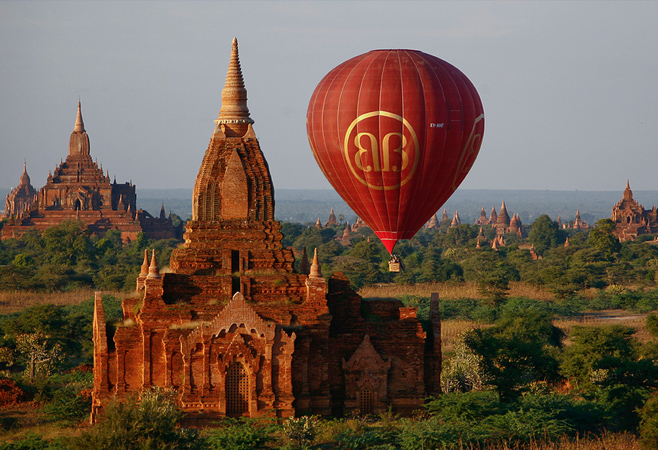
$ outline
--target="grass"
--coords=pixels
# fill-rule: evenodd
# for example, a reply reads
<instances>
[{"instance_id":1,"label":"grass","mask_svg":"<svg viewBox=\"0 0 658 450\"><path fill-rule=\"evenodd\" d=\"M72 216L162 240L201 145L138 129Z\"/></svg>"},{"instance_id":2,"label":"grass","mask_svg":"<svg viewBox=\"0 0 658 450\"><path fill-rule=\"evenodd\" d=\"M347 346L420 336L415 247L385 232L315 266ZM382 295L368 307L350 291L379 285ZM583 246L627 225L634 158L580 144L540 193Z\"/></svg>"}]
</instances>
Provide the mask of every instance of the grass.
<instances>
[{"instance_id":1,"label":"grass","mask_svg":"<svg viewBox=\"0 0 658 450\"><path fill-rule=\"evenodd\" d=\"M616 310L602 310L604 311L589 312L584 314L579 318L557 318L553 323L564 332L567 337L565 343L568 344L571 331L574 326L586 326L593 327L616 324L632 327L636 330L634 337L643 343L654 339L646 327L646 320L647 314L635 314L624 311Z\"/></svg>"},{"instance_id":2,"label":"grass","mask_svg":"<svg viewBox=\"0 0 658 450\"><path fill-rule=\"evenodd\" d=\"M0 429L0 442L15 442L24 439L30 435L38 435L47 440L53 440L61 437L78 435L82 428L74 427L64 427L59 423L48 420L42 412L41 406L31 402L26 402L13 406L0 408L0 419L5 420L9 418L16 422L14 425L5 430ZM80 425L87 425L84 422Z\"/></svg>"},{"instance_id":3,"label":"grass","mask_svg":"<svg viewBox=\"0 0 658 450\"><path fill-rule=\"evenodd\" d=\"M382 284L365 287L359 290L358 294L365 298L398 298L405 295L428 297L433 293L438 293L440 299L476 298L483 297L479 291L476 283L422 283L424 284L408 285ZM526 283L518 282L513 282L509 283L510 289L508 292L510 297L524 297L539 300L550 301L554 300L553 294L547 290Z\"/></svg>"},{"instance_id":4,"label":"grass","mask_svg":"<svg viewBox=\"0 0 658 450\"><path fill-rule=\"evenodd\" d=\"M637 450L641 448L639 439L634 435L630 433L606 433L600 436L584 437L578 437L574 439L565 438L557 442L533 442L529 444L518 445L511 445L504 443L482 446L463 446L459 450Z\"/></svg>"},{"instance_id":5,"label":"grass","mask_svg":"<svg viewBox=\"0 0 658 450\"><path fill-rule=\"evenodd\" d=\"M623 311L615 310L600 311L583 314L583 316L576 318L571 317L567 318L556 318L553 324L565 332L566 338L564 342L567 346L570 342L569 337L574 326L588 326L593 327L617 324L632 327L636 330L634 337L643 343L655 339L649 332L646 326L646 320L647 314L634 314ZM486 327L491 325L469 320L455 320L450 319L442 321L441 326L442 350L444 355L451 351L457 339L465 332L473 329Z\"/></svg>"},{"instance_id":6,"label":"grass","mask_svg":"<svg viewBox=\"0 0 658 450\"><path fill-rule=\"evenodd\" d=\"M441 322L441 345L443 356L451 351L459 337L465 332L477 328L482 328L490 325L473 321L465 320L445 320Z\"/></svg>"},{"instance_id":7,"label":"grass","mask_svg":"<svg viewBox=\"0 0 658 450\"><path fill-rule=\"evenodd\" d=\"M90 298L94 298L94 290L77 290L69 292L60 292L46 293L26 291L0 292L0 314L8 314L20 311L27 307L39 304L72 305L77 305ZM104 292L102 293L112 295L117 298L123 298L127 294L119 292Z\"/></svg>"}]
</instances>

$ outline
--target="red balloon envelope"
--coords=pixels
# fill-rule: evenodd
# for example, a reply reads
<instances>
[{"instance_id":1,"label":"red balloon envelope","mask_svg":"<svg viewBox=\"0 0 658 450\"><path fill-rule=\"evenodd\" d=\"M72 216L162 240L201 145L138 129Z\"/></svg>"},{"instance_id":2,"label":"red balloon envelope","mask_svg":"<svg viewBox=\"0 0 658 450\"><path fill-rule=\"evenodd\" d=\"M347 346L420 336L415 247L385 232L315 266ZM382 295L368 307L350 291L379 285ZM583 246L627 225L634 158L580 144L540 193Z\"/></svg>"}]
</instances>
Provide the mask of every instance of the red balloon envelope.
<instances>
[{"instance_id":1,"label":"red balloon envelope","mask_svg":"<svg viewBox=\"0 0 658 450\"><path fill-rule=\"evenodd\" d=\"M415 50L375 50L350 59L330 71L317 86L311 98L307 114L307 130L310 144L318 164L331 184L352 209L368 224L391 253L397 240L411 238L445 202L461 183L473 164L480 148L484 127L483 107L475 87L462 72L450 64L434 56Z\"/></svg>"}]
</instances>

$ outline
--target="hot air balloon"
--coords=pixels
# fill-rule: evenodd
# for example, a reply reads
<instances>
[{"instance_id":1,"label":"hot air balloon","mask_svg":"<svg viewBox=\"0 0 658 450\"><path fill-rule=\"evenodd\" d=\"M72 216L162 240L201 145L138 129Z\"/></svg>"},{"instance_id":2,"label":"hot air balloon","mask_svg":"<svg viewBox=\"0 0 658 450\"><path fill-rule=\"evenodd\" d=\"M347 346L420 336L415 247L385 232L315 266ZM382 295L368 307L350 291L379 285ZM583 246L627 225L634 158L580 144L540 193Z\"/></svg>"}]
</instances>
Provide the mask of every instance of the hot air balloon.
<instances>
[{"instance_id":1,"label":"hot air balloon","mask_svg":"<svg viewBox=\"0 0 658 450\"><path fill-rule=\"evenodd\" d=\"M346 202L378 236L391 254L398 239L410 239L445 202L461 183L473 164L479 151L484 130L484 116L482 104L475 87L463 73L449 63L434 56L415 50L376 50L352 58L334 68L320 81L310 100L307 115L307 130L310 145L317 162L327 179Z\"/></svg>"}]
</instances>

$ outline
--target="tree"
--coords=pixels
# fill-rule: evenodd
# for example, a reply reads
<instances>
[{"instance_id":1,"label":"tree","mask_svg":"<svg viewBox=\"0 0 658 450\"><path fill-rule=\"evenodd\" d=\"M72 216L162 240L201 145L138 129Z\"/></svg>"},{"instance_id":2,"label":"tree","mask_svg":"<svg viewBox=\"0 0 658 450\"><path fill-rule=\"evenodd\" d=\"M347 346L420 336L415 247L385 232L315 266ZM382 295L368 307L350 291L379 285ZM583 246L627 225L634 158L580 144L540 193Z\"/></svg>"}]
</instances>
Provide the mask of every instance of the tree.
<instances>
[{"instance_id":1,"label":"tree","mask_svg":"<svg viewBox=\"0 0 658 450\"><path fill-rule=\"evenodd\" d=\"M62 306L50 304L38 304L25 309L2 324L2 329L4 333L11 336L15 336L23 334L38 333L51 336L56 339L60 340L65 338L67 330L64 309Z\"/></svg>"},{"instance_id":2,"label":"tree","mask_svg":"<svg viewBox=\"0 0 658 450\"><path fill-rule=\"evenodd\" d=\"M557 246L561 239L560 232L557 222L552 221L548 215L540 215L533 223L530 231L528 235L528 239L532 243L537 254L544 255L545 251L551 248L557 247Z\"/></svg>"},{"instance_id":3,"label":"tree","mask_svg":"<svg viewBox=\"0 0 658 450\"><path fill-rule=\"evenodd\" d=\"M422 254L422 263L420 268L419 281L424 282L440 282L447 281L451 279L461 279L463 274L462 268L456 263L447 259L441 258L441 249L430 247ZM405 265L405 271L407 268Z\"/></svg>"},{"instance_id":4,"label":"tree","mask_svg":"<svg viewBox=\"0 0 658 450\"><path fill-rule=\"evenodd\" d=\"M473 330L467 333L464 338L466 345L479 357L482 369L489 382L497 391L501 401L508 402L516 400L532 381L555 381L558 377L558 364L555 352L561 343L561 334L552 324L552 314L535 307L521 304L516 308L511 308L505 312L493 327Z\"/></svg>"},{"instance_id":5,"label":"tree","mask_svg":"<svg viewBox=\"0 0 658 450\"><path fill-rule=\"evenodd\" d=\"M62 224L46 229L43 237L45 245L50 261L54 264L59 264L71 266L75 265L80 260L92 258L92 248L90 240L90 232L83 222L75 221L65 221Z\"/></svg>"},{"instance_id":6,"label":"tree","mask_svg":"<svg viewBox=\"0 0 658 450\"><path fill-rule=\"evenodd\" d=\"M561 364L561 370L586 398L595 400L606 407L609 413L617 418L614 425L620 429L633 430L638 426L639 420L638 413L639 409L658 385L658 365L651 359L639 357L635 340L632 336L635 330L621 325L612 325L603 327L576 327L571 334L573 344L565 350Z\"/></svg>"},{"instance_id":7,"label":"tree","mask_svg":"<svg viewBox=\"0 0 658 450\"><path fill-rule=\"evenodd\" d=\"M619 252L621 245L617 237L613 233L617 225L610 219L602 219L597 222L595 227L590 230L587 242L591 247L595 248L605 254L609 258L615 253Z\"/></svg>"},{"instance_id":8,"label":"tree","mask_svg":"<svg viewBox=\"0 0 658 450\"><path fill-rule=\"evenodd\" d=\"M476 252L470 257L464 260L462 263L464 279L467 281L474 281L478 283L479 290L481 294L495 304L498 304L506 298L510 281L517 281L520 279L517 269L505 260L502 253L492 250L487 247Z\"/></svg>"},{"instance_id":9,"label":"tree","mask_svg":"<svg viewBox=\"0 0 658 450\"><path fill-rule=\"evenodd\" d=\"M18 354L22 357L23 361L26 366L25 375L32 380L38 377L44 378L50 375L59 364L63 361L63 356L60 344L50 340L50 336L39 333L17 335L16 341Z\"/></svg>"},{"instance_id":10,"label":"tree","mask_svg":"<svg viewBox=\"0 0 658 450\"><path fill-rule=\"evenodd\" d=\"M561 370L564 375L569 378L572 384L586 390L591 389L596 379L596 372L599 368L600 362L606 359L613 358L621 360L633 360L637 358L635 347L632 340L632 336L635 330L629 327L618 325L594 327L577 326L572 329L570 336L572 344L564 351L561 364Z\"/></svg>"},{"instance_id":11,"label":"tree","mask_svg":"<svg viewBox=\"0 0 658 450\"><path fill-rule=\"evenodd\" d=\"M282 243L284 247L288 247L292 246L295 240L301 235L304 230L304 226L302 224L289 222L283 222L281 225L281 232L284 236Z\"/></svg>"}]
</instances>

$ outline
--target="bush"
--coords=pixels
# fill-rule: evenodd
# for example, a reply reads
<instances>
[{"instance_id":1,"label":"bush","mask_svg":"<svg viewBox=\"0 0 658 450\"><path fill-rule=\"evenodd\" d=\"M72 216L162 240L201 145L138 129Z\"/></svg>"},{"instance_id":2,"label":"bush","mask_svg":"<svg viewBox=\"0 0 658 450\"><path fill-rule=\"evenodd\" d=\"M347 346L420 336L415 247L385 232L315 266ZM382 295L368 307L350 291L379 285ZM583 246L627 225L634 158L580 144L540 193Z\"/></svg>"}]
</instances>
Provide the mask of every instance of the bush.
<instances>
[{"instance_id":1,"label":"bush","mask_svg":"<svg viewBox=\"0 0 658 450\"><path fill-rule=\"evenodd\" d=\"M122 403L115 401L109 404L100 423L69 442L69 446L72 450L79 449L83 450L96 449L129 450L160 450L201 449L203 443L195 431L176 427L182 416L182 412L175 406L175 392L155 388L150 391L144 392L139 403L135 399Z\"/></svg>"},{"instance_id":2,"label":"bush","mask_svg":"<svg viewBox=\"0 0 658 450\"><path fill-rule=\"evenodd\" d=\"M315 438L319 431L319 421L317 417L313 416L302 416L297 418L293 417L286 420L283 425L284 432L288 438L301 448L308 448Z\"/></svg>"},{"instance_id":3,"label":"bush","mask_svg":"<svg viewBox=\"0 0 658 450\"><path fill-rule=\"evenodd\" d=\"M209 432L206 437L207 449L225 450L259 450L265 448L267 444L273 440L271 434L277 426L273 423L250 419L242 420L227 418L221 421L222 428L215 430Z\"/></svg>"},{"instance_id":4,"label":"bush","mask_svg":"<svg viewBox=\"0 0 658 450\"><path fill-rule=\"evenodd\" d=\"M652 395L638 413L641 420L639 429L642 445L645 449L654 450L658 449L658 395Z\"/></svg>"},{"instance_id":5,"label":"bush","mask_svg":"<svg viewBox=\"0 0 658 450\"><path fill-rule=\"evenodd\" d=\"M465 345L463 333L458 339L454 346L451 357L444 361L441 377L441 388L444 393L478 391L484 389L487 384L488 380L482 369L482 364L481 357L477 355Z\"/></svg>"},{"instance_id":6,"label":"bush","mask_svg":"<svg viewBox=\"0 0 658 450\"><path fill-rule=\"evenodd\" d=\"M75 392L72 388L67 386L56 391L51 402L44 407L44 411L49 417L52 420L60 422L64 425L75 425L79 423L83 420L89 417L91 406L91 398L87 395L81 395Z\"/></svg>"},{"instance_id":7,"label":"bush","mask_svg":"<svg viewBox=\"0 0 658 450\"><path fill-rule=\"evenodd\" d=\"M25 438L13 443L0 443L0 450L66 450L67 448L61 441L50 442L45 440L40 436L30 432Z\"/></svg>"}]
</instances>

